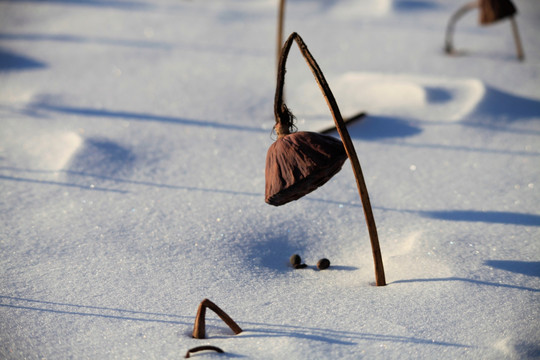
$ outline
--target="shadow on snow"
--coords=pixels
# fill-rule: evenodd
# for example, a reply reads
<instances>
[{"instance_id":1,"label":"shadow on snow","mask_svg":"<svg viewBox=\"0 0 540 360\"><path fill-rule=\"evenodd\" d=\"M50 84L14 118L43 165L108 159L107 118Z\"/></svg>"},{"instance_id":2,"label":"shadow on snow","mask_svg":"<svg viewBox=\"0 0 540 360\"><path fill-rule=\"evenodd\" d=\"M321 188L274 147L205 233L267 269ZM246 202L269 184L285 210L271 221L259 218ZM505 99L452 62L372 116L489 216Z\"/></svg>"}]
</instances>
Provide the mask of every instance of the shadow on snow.
<instances>
[{"instance_id":1,"label":"shadow on snow","mask_svg":"<svg viewBox=\"0 0 540 360\"><path fill-rule=\"evenodd\" d=\"M142 2L130 1L122 1L100 0L17 0L17 2L24 3L22 2L37 3L55 3L65 5L86 6L90 7L109 8L114 8L128 10L146 10L151 8L151 6ZM5 2L12 2L9 0L0 0L0 1Z\"/></svg>"},{"instance_id":2,"label":"shadow on snow","mask_svg":"<svg viewBox=\"0 0 540 360\"><path fill-rule=\"evenodd\" d=\"M0 48L0 71L16 71L29 70L42 69L48 66L44 63L26 56L13 53L4 49Z\"/></svg>"},{"instance_id":3,"label":"shadow on snow","mask_svg":"<svg viewBox=\"0 0 540 360\"><path fill-rule=\"evenodd\" d=\"M157 122L188 126L208 127L226 130L243 131L265 133L270 133L261 127L253 127L215 122L187 119L178 117L122 111L116 111L108 110L77 107L61 106L42 103L32 105L29 111L44 110L67 114L89 117L102 118L122 119L129 120L151 122Z\"/></svg>"},{"instance_id":4,"label":"shadow on snow","mask_svg":"<svg viewBox=\"0 0 540 360\"><path fill-rule=\"evenodd\" d=\"M397 280L388 284L412 283L421 282L459 282L470 283L476 285L490 286L497 287L528 291L535 292L540 292L540 289L533 288L516 285L507 284L491 282L458 277L448 277L444 278L435 278L413 279Z\"/></svg>"},{"instance_id":5,"label":"shadow on snow","mask_svg":"<svg viewBox=\"0 0 540 360\"><path fill-rule=\"evenodd\" d=\"M501 211L494 211L454 210L445 210L441 211L417 211L418 214L424 217L435 219L444 220L463 222L476 222L493 223L508 224L530 226L540 226L540 215Z\"/></svg>"},{"instance_id":6,"label":"shadow on snow","mask_svg":"<svg viewBox=\"0 0 540 360\"><path fill-rule=\"evenodd\" d=\"M243 338L254 337L289 337L324 342L341 345L355 345L357 341L369 341L403 343L409 343L427 345L461 347L470 347L467 345L405 336L380 334L317 328L304 326L238 321L245 331L238 336ZM185 316L181 315L123 309L107 307L82 305L47 301L0 295L0 307L62 315L105 318L106 319L153 322L192 327L196 316ZM221 323L220 319L207 318L206 321ZM216 339L224 336L209 336L208 339Z\"/></svg>"},{"instance_id":7,"label":"shadow on snow","mask_svg":"<svg viewBox=\"0 0 540 360\"><path fill-rule=\"evenodd\" d=\"M527 261L505 260L487 260L484 264L491 267L507 271L521 274L529 276L540 277L540 261Z\"/></svg>"},{"instance_id":8,"label":"shadow on snow","mask_svg":"<svg viewBox=\"0 0 540 360\"><path fill-rule=\"evenodd\" d=\"M473 112L479 115L488 115L495 123L503 121L510 122L528 120L540 117L540 100L512 94L508 92L489 86L485 86L486 91L482 99L477 105ZM489 127L489 123L482 123L482 125Z\"/></svg>"}]
</instances>

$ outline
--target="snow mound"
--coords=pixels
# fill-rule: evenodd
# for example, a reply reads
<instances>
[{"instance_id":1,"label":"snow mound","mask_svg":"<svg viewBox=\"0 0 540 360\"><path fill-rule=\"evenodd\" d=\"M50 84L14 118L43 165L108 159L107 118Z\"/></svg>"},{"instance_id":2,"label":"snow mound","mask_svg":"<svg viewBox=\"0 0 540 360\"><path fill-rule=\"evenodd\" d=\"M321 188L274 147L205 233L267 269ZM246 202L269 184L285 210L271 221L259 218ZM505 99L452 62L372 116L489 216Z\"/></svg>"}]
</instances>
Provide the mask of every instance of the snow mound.
<instances>
[{"instance_id":1,"label":"snow mound","mask_svg":"<svg viewBox=\"0 0 540 360\"><path fill-rule=\"evenodd\" d=\"M52 132L28 137L23 145L25 151L29 158L29 164L41 170L56 171L63 169L83 142L81 137L76 132Z\"/></svg>"},{"instance_id":2,"label":"snow mound","mask_svg":"<svg viewBox=\"0 0 540 360\"><path fill-rule=\"evenodd\" d=\"M422 237L426 235L421 231L414 231L398 238L394 238L385 249L386 269L389 274L399 274L400 279L412 279L420 277L427 273L431 274L438 277L448 277L452 275L451 269L447 266L436 259L429 257L419 257L418 255L421 251L421 246Z\"/></svg>"},{"instance_id":3,"label":"snow mound","mask_svg":"<svg viewBox=\"0 0 540 360\"><path fill-rule=\"evenodd\" d=\"M515 339L508 337L506 337L495 343L494 347L504 354L505 357L510 358L536 358L540 356L540 346L539 346L533 342L525 342L519 341L515 344Z\"/></svg>"},{"instance_id":4,"label":"snow mound","mask_svg":"<svg viewBox=\"0 0 540 360\"><path fill-rule=\"evenodd\" d=\"M477 79L454 79L402 74L386 74L349 72L328 81L344 117L351 116L361 111L365 111L372 115L406 118L420 118L431 121L450 122L460 121L475 108L485 95L485 85ZM328 109L326 103L321 100L320 90L309 81L297 87L296 91L291 91L289 104L292 108L309 109L307 114L297 114L299 121L299 127L311 126L312 118L328 117ZM319 127L316 120L312 126ZM307 123L303 117L311 119Z\"/></svg>"},{"instance_id":5,"label":"snow mound","mask_svg":"<svg viewBox=\"0 0 540 360\"><path fill-rule=\"evenodd\" d=\"M382 16L388 14L392 9L392 0L348 0L346 1L342 1L336 2L335 6L330 10L331 15L341 18L343 20L357 19L358 17L373 16Z\"/></svg>"}]
</instances>

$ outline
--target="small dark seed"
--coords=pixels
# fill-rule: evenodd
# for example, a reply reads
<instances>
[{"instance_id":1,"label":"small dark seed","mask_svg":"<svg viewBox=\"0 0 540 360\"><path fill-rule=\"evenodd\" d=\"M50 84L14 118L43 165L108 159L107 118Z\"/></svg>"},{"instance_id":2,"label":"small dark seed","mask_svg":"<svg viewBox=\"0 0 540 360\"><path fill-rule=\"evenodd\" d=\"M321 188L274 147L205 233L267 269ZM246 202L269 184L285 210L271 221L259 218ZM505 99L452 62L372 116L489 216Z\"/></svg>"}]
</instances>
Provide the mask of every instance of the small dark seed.
<instances>
[{"instance_id":1,"label":"small dark seed","mask_svg":"<svg viewBox=\"0 0 540 360\"><path fill-rule=\"evenodd\" d=\"M293 268L296 269L303 269L307 267L307 265L305 264L297 264L293 265Z\"/></svg>"},{"instance_id":2,"label":"small dark seed","mask_svg":"<svg viewBox=\"0 0 540 360\"><path fill-rule=\"evenodd\" d=\"M300 265L301 261L301 257L297 254L295 254L290 257L290 262L293 267Z\"/></svg>"},{"instance_id":3,"label":"small dark seed","mask_svg":"<svg viewBox=\"0 0 540 360\"><path fill-rule=\"evenodd\" d=\"M322 270L326 269L330 267L330 261L328 259L324 258L322 259L320 259L317 264L317 268L320 270Z\"/></svg>"}]
</instances>

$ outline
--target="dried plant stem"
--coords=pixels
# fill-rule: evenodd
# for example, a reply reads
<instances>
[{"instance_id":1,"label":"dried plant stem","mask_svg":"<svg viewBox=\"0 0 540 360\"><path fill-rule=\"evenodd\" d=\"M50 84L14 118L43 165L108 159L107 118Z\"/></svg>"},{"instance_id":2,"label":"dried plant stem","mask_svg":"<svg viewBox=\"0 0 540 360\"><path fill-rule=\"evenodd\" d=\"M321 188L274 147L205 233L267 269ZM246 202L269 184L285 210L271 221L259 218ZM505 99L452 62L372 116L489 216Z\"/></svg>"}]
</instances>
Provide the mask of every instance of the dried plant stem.
<instances>
[{"instance_id":1,"label":"dried plant stem","mask_svg":"<svg viewBox=\"0 0 540 360\"><path fill-rule=\"evenodd\" d=\"M359 121L366 117L366 113L364 112L360 112L348 118L344 118L344 121L346 125L350 125L351 124ZM327 134L337 130L335 124L331 125L327 127L318 131L318 132L322 134Z\"/></svg>"},{"instance_id":2,"label":"dried plant stem","mask_svg":"<svg viewBox=\"0 0 540 360\"><path fill-rule=\"evenodd\" d=\"M286 4L286 0L279 0L278 11L277 37L276 46L276 52L277 54L276 59L276 64L279 70L280 57L283 45L283 34ZM344 119L346 123L353 122L359 120L365 116L365 112L361 112L354 115L349 118ZM335 130L335 125L318 132L325 134L331 132Z\"/></svg>"},{"instance_id":3,"label":"dried plant stem","mask_svg":"<svg viewBox=\"0 0 540 360\"><path fill-rule=\"evenodd\" d=\"M453 35L456 22L464 15L468 12L474 9L479 7L479 1L473 1L466 4L459 8L451 17L447 26L445 41L445 49L446 53L451 54L454 52L453 43Z\"/></svg>"},{"instance_id":4,"label":"dried plant stem","mask_svg":"<svg viewBox=\"0 0 540 360\"><path fill-rule=\"evenodd\" d=\"M228 326L232 329L235 334L239 334L243 331L231 317L227 315L224 311L211 301L205 298L199 305L192 335L194 338L201 339L205 339L205 322L206 308L208 308L215 312Z\"/></svg>"},{"instance_id":5,"label":"dried plant stem","mask_svg":"<svg viewBox=\"0 0 540 360\"><path fill-rule=\"evenodd\" d=\"M279 66L279 62L281 51L283 44L283 34L284 20L285 4L286 0L280 0L279 4L278 13L277 37L277 44L276 48L277 52L277 57L276 66Z\"/></svg>"},{"instance_id":6,"label":"dried plant stem","mask_svg":"<svg viewBox=\"0 0 540 360\"><path fill-rule=\"evenodd\" d=\"M518 59L522 61L524 60L524 53L519 33L517 25L517 23L514 16L510 16L512 17L510 18L513 34L516 46L516 50Z\"/></svg>"},{"instance_id":7,"label":"dried plant stem","mask_svg":"<svg viewBox=\"0 0 540 360\"><path fill-rule=\"evenodd\" d=\"M207 345L203 345L205 346L201 346L193 348L188 350L185 356L185 358L190 358L190 354L193 353L201 351L205 351L209 350L218 352L219 353L223 353L225 352L221 349L215 346Z\"/></svg>"},{"instance_id":8,"label":"dried plant stem","mask_svg":"<svg viewBox=\"0 0 540 360\"><path fill-rule=\"evenodd\" d=\"M472 10L480 7L480 2L476 0L462 6L453 14L448 23L446 32L445 41L445 49L446 53L450 54L454 53L453 40L453 36L455 25L460 18L468 12ZM516 45L516 49L517 57L520 61L524 61L524 53L522 44L519 33L515 16L511 15L510 19L514 40Z\"/></svg>"},{"instance_id":9,"label":"dried plant stem","mask_svg":"<svg viewBox=\"0 0 540 360\"><path fill-rule=\"evenodd\" d=\"M297 42L301 52L315 77L319 86L323 93L334 119L336 126L344 145L347 154L350 160L356 180L357 186L362 203L371 243L375 268L376 286L382 286L386 285L384 270L376 226L367 189L358 158L348 131L342 117L334 97L321 70L305 44L301 38L297 33L292 33L286 42L283 47L278 74L278 83L276 91L275 108L276 122L281 122L282 109L287 107L283 105L283 90L286 60L293 41Z\"/></svg>"}]
</instances>

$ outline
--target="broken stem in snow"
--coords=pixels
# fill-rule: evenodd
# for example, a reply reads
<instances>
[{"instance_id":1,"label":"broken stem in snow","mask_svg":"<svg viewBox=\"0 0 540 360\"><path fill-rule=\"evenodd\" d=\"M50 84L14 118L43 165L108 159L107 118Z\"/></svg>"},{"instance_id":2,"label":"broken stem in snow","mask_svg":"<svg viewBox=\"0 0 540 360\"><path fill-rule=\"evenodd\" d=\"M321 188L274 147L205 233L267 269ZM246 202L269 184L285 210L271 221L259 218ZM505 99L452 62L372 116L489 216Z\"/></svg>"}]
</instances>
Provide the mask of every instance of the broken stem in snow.
<instances>
[{"instance_id":1,"label":"broken stem in snow","mask_svg":"<svg viewBox=\"0 0 540 360\"><path fill-rule=\"evenodd\" d=\"M193 348L188 350L185 356L185 358L190 358L190 354L193 353L201 351L209 351L207 350L215 351L219 353L223 353L225 352L221 349L215 346L207 345L203 345L205 346L201 346Z\"/></svg>"},{"instance_id":2,"label":"broken stem in snow","mask_svg":"<svg viewBox=\"0 0 540 360\"><path fill-rule=\"evenodd\" d=\"M204 299L199 305L195 321L194 328L192 335L194 338L201 339L205 339L205 322L206 308L208 308L215 312L228 326L232 329L235 334L239 334L243 331L232 318L228 315L220 308L214 303L208 299Z\"/></svg>"}]
</instances>

